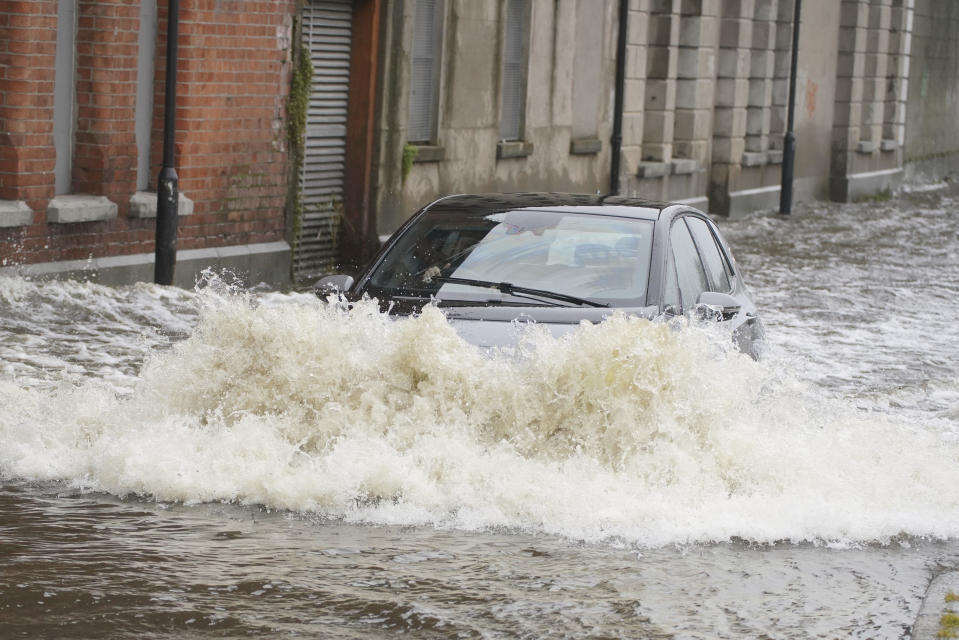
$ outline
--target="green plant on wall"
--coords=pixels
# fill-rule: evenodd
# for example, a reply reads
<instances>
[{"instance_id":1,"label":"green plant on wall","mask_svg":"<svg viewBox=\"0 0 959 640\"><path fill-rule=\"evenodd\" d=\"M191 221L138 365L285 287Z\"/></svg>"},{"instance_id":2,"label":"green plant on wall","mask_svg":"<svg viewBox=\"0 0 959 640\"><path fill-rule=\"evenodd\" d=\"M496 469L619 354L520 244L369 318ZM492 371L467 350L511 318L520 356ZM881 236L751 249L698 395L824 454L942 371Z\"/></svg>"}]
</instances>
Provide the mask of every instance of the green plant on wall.
<instances>
[{"instance_id":1,"label":"green plant on wall","mask_svg":"<svg viewBox=\"0 0 959 640\"><path fill-rule=\"evenodd\" d=\"M305 156L305 134L309 101L312 85L313 68L308 49L300 43L296 52L287 109L288 113L288 136L290 153L291 187L289 197L292 216L294 256L298 247L303 213L299 180Z\"/></svg>"},{"instance_id":2,"label":"green plant on wall","mask_svg":"<svg viewBox=\"0 0 959 640\"><path fill-rule=\"evenodd\" d=\"M408 143L403 146L401 179L404 184L412 168L414 162L420 148L412 144Z\"/></svg>"}]
</instances>

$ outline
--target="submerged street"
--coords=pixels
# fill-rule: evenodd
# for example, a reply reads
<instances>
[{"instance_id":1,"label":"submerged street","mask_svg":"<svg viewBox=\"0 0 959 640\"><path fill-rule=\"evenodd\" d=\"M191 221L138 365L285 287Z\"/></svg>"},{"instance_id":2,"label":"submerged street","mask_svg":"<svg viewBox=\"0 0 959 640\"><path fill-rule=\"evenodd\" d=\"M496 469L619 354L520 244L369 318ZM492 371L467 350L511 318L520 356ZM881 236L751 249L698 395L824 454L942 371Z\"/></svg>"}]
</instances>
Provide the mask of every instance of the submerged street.
<instances>
[{"instance_id":1,"label":"submerged street","mask_svg":"<svg viewBox=\"0 0 959 640\"><path fill-rule=\"evenodd\" d=\"M435 309L414 320L390 321L369 303L346 313L303 293L245 292L214 276L195 292L144 285L118 288L0 276L0 634L12 637L234 637L254 635L353 638L414 631L420 637L907 638L931 578L959 566L959 242L956 187L934 184L868 203L799 205L788 219L768 212L720 223L765 319L768 345L760 363L731 350L725 335L620 317L556 341L533 327L518 354L484 354L458 338Z\"/></svg>"}]
</instances>

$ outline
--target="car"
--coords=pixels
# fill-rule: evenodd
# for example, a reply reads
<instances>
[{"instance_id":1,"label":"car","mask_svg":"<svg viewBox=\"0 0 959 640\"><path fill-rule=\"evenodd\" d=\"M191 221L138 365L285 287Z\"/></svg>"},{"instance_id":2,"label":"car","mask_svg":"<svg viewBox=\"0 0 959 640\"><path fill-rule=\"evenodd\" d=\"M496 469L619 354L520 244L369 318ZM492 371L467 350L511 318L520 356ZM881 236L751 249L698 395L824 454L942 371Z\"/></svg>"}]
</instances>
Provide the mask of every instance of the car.
<instances>
[{"instance_id":1,"label":"car","mask_svg":"<svg viewBox=\"0 0 959 640\"><path fill-rule=\"evenodd\" d=\"M547 325L555 336L571 330L583 321L599 322L616 311L650 318L683 316L715 321L730 328L735 342L743 352L757 359L761 351L764 327L726 241L708 215L688 205L617 196L546 193L468 194L442 197L422 208L394 233L359 276L333 275L320 279L314 287L321 298L337 292L352 302L366 296L378 300L384 310L394 314L415 314L427 303L441 308L464 339L483 347L507 346L516 340L513 322L519 319Z\"/></svg>"}]
</instances>

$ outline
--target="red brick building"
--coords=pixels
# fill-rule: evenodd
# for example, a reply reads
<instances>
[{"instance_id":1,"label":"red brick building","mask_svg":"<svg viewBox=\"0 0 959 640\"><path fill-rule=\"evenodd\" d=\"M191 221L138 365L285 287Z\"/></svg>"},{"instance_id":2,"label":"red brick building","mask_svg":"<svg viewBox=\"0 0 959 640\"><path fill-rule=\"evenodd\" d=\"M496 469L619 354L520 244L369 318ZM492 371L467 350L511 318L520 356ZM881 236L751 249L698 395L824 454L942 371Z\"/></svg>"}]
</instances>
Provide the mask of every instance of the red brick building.
<instances>
[{"instance_id":1,"label":"red brick building","mask_svg":"<svg viewBox=\"0 0 959 640\"><path fill-rule=\"evenodd\" d=\"M151 279L155 229L155 190L162 154L167 2L163 0L0 0L0 266L29 265L25 273L68 270L109 273L111 265L126 267L122 280ZM183 0L180 10L175 160L180 182L177 282L190 285L198 267L227 266L249 272L252 279L288 279L290 248L287 239L287 194L290 186L286 113L291 77L296 0Z\"/></svg>"}]
</instances>

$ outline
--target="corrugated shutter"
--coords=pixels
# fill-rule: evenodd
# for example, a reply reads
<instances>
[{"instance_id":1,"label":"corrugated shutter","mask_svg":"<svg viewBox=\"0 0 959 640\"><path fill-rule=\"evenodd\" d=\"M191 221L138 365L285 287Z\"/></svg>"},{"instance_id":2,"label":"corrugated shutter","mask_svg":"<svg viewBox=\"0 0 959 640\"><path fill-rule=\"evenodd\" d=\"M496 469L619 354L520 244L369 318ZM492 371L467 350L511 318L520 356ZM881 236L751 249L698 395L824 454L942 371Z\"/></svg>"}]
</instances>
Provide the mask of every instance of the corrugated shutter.
<instances>
[{"instance_id":1,"label":"corrugated shutter","mask_svg":"<svg viewBox=\"0 0 959 640\"><path fill-rule=\"evenodd\" d=\"M412 45L412 60L408 131L408 140L412 142L431 142L433 135L438 80L436 70L439 53L439 31L437 21L441 18L442 0L417 0L415 9L414 34Z\"/></svg>"},{"instance_id":2,"label":"corrugated shutter","mask_svg":"<svg viewBox=\"0 0 959 640\"><path fill-rule=\"evenodd\" d=\"M525 107L526 71L526 58L525 35L528 12L528 0L509 0L507 6L504 39L502 106L500 135L503 140L517 140L521 138L523 113Z\"/></svg>"},{"instance_id":3,"label":"corrugated shutter","mask_svg":"<svg viewBox=\"0 0 959 640\"><path fill-rule=\"evenodd\" d=\"M303 37L314 67L313 82L308 111L304 162L300 179L303 213L294 261L295 278L309 278L329 272L338 258L338 240L341 226L346 132L353 5L351 0L311 0L303 9Z\"/></svg>"}]
</instances>

